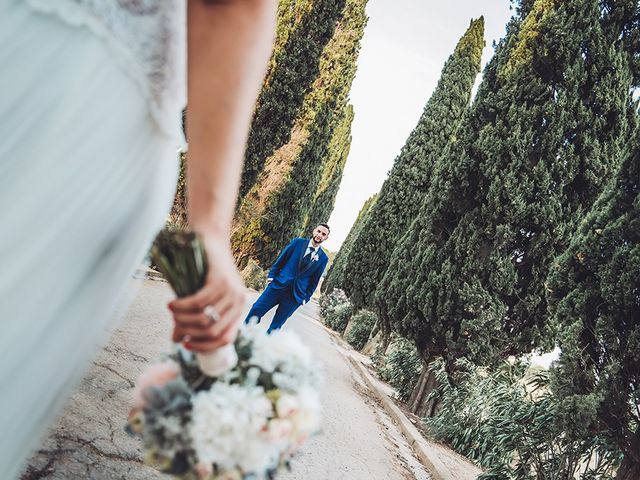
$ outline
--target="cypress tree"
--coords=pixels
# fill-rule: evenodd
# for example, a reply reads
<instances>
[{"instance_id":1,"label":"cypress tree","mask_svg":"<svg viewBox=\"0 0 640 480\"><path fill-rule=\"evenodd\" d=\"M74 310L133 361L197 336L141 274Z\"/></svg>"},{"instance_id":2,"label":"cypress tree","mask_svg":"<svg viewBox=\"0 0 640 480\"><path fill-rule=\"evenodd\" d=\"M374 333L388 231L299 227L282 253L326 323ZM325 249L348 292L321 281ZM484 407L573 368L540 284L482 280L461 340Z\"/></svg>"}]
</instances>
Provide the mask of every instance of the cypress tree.
<instances>
[{"instance_id":1,"label":"cypress tree","mask_svg":"<svg viewBox=\"0 0 640 480\"><path fill-rule=\"evenodd\" d=\"M378 194L368 198L359 212L356 219L335 258L328 270L325 279L322 284L321 291L329 293L335 288L341 289L344 281L345 269L347 261L350 251L362 228L368 219L373 206L377 200Z\"/></svg>"},{"instance_id":2,"label":"cypress tree","mask_svg":"<svg viewBox=\"0 0 640 480\"><path fill-rule=\"evenodd\" d=\"M289 141L294 123L301 111L305 98L319 74L319 65L321 53L332 37L337 23L345 4L345 0L279 0L278 17L274 49L261 92L258 98L248 140L240 189L241 199L255 183L267 159L279 148Z\"/></svg>"},{"instance_id":3,"label":"cypress tree","mask_svg":"<svg viewBox=\"0 0 640 480\"><path fill-rule=\"evenodd\" d=\"M619 43L610 45L603 29L603 17L597 0L536 0L523 6L520 17L513 20L487 71L475 103L454 147L437 163L431 188L416 221L392 257L395 269L386 276L379 288L380 308L394 319L394 327L415 341L426 359L444 355L450 368L454 359L464 356L485 365L502 356L551 347L554 342L546 321L545 279L553 257L567 247L568 233L602 190L604 179L616 169L635 121L635 110L631 102L629 58Z\"/></svg>"},{"instance_id":4,"label":"cypress tree","mask_svg":"<svg viewBox=\"0 0 640 480\"><path fill-rule=\"evenodd\" d=\"M439 83L425 106L418 123L408 138L382 187L379 198L350 253L346 269L348 273L344 279L345 290L356 308L374 305L374 293L385 272L391 267L390 261L393 248L408 228L418 212L429 184L434 162L454 137L469 103L474 82L480 70L481 57L484 44L484 18L472 21L443 68Z\"/></svg>"},{"instance_id":5,"label":"cypress tree","mask_svg":"<svg viewBox=\"0 0 640 480\"><path fill-rule=\"evenodd\" d=\"M353 106L348 104L340 121L333 134L328 151L328 158L323 167L322 176L313 200L313 206L306 220L304 231L306 236L310 236L313 230L318 224L327 222L330 217L334 207L336 197L340 186L345 165L351 147L351 127L354 115Z\"/></svg>"},{"instance_id":6,"label":"cypress tree","mask_svg":"<svg viewBox=\"0 0 640 480\"><path fill-rule=\"evenodd\" d=\"M330 142L344 112L348 99L348 95L356 70L356 62L366 21L365 8L366 0L348 0L333 36L322 53L320 61L320 72L304 102L301 115L294 124L289 142L277 150L267 161L258 181L243 199L236 217L232 235L232 246L240 267L250 258L254 258L263 266L271 265L280 251L293 237L302 233L307 218L323 172L323 162L327 161Z\"/></svg>"},{"instance_id":7,"label":"cypress tree","mask_svg":"<svg viewBox=\"0 0 640 480\"><path fill-rule=\"evenodd\" d=\"M626 159L616 177L575 232L570 245L552 268L549 279L549 302L559 333L560 357L552 369L552 384L554 392L560 399L559 423L562 430L580 438L590 438L595 435L604 435L625 454L616 479L621 480L640 479L640 418L638 394L640 390L640 147L635 152Z\"/></svg>"}]
</instances>

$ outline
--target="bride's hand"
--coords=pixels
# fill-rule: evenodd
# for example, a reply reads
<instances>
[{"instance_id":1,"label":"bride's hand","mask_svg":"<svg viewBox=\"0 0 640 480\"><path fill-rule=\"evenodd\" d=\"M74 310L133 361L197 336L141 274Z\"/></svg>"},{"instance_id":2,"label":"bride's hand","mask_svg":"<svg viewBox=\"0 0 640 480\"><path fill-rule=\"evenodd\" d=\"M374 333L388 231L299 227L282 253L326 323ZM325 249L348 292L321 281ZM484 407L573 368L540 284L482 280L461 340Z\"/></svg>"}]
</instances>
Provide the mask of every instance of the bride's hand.
<instances>
[{"instance_id":1,"label":"bride's hand","mask_svg":"<svg viewBox=\"0 0 640 480\"><path fill-rule=\"evenodd\" d=\"M255 105L263 80L271 53L276 22L277 0L262 0L249 2L188 2L187 15L187 110L186 127L189 146L187 165L187 184L190 224L203 238L209 260L209 273L204 287L193 296L176 300L170 304L175 320L173 339L184 343L186 347L197 352L209 352L235 339L244 306L245 290L234 263L229 243L229 238L243 165L244 151Z\"/></svg>"},{"instance_id":2,"label":"bride's hand","mask_svg":"<svg viewBox=\"0 0 640 480\"><path fill-rule=\"evenodd\" d=\"M186 348L201 353L210 352L235 340L245 302L246 290L234 262L228 239L220 235L202 235L206 250L209 266L205 285L196 294L171 301L169 306L174 318L173 342L183 342Z\"/></svg>"}]
</instances>

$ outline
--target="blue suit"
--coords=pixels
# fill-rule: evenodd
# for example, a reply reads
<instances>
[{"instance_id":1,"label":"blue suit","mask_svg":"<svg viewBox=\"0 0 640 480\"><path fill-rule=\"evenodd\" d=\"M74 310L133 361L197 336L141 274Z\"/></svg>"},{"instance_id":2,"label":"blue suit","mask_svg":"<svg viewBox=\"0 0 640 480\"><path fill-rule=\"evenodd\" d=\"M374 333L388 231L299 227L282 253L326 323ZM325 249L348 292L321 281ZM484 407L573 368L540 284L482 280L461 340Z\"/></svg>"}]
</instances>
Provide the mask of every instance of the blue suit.
<instances>
[{"instance_id":1,"label":"blue suit","mask_svg":"<svg viewBox=\"0 0 640 480\"><path fill-rule=\"evenodd\" d=\"M321 248L317 248L317 258L312 259L308 264L303 261L310 239L296 238L289 243L281 253L269 271L268 277L272 280L261 295L256 301L245 319L245 323L249 323L250 319L254 317L262 318L269 310L278 305L277 310L267 333L279 329L300 305L309 301L319 282L328 261L328 257Z\"/></svg>"}]
</instances>

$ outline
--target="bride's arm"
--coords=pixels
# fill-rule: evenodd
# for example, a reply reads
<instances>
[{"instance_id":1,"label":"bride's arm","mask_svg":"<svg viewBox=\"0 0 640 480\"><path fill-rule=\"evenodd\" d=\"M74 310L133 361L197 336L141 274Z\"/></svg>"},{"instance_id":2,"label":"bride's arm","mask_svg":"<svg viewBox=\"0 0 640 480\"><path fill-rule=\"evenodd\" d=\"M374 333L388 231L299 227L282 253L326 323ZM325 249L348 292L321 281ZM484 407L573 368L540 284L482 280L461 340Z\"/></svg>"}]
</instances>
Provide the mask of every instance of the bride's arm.
<instances>
[{"instance_id":1,"label":"bride's arm","mask_svg":"<svg viewBox=\"0 0 640 480\"><path fill-rule=\"evenodd\" d=\"M175 320L174 340L178 341L189 335L189 347L196 351L209 351L234 339L244 304L245 290L237 272L230 249L230 232L247 137L252 114L272 48L277 0L188 0L188 83L187 134L189 146L187 161L187 184L190 225L204 237L210 262L210 275L204 288L193 296L174 301L170 304ZM212 326L206 326L210 319L202 311L206 305L213 305L222 318Z\"/></svg>"}]
</instances>

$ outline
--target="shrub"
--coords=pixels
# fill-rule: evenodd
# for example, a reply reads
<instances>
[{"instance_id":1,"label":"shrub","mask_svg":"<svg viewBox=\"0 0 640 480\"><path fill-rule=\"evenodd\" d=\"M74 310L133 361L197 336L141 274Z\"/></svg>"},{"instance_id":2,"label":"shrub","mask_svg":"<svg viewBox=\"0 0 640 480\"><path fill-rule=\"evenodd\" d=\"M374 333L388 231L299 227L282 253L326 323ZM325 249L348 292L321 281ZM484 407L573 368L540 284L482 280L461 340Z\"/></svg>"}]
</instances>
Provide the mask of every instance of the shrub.
<instances>
[{"instance_id":1,"label":"shrub","mask_svg":"<svg viewBox=\"0 0 640 480\"><path fill-rule=\"evenodd\" d=\"M259 291L265 288L267 279L267 275L265 271L261 268L255 260L250 259L247 264L245 268L242 270L241 275L246 286L255 290Z\"/></svg>"},{"instance_id":2,"label":"shrub","mask_svg":"<svg viewBox=\"0 0 640 480\"><path fill-rule=\"evenodd\" d=\"M326 319L327 315L330 315L336 307L340 305L349 303L348 297L346 296L345 292L339 289L334 289L328 294L324 294L320 296L319 303L320 313L323 319Z\"/></svg>"},{"instance_id":3,"label":"shrub","mask_svg":"<svg viewBox=\"0 0 640 480\"><path fill-rule=\"evenodd\" d=\"M325 318L325 322L327 326L342 335L346 328L353 313L353 307L349 302L344 304L339 304L336 308L329 312Z\"/></svg>"},{"instance_id":4,"label":"shrub","mask_svg":"<svg viewBox=\"0 0 640 480\"><path fill-rule=\"evenodd\" d=\"M616 454L599 438L572 440L555 425L557 401L548 389L548 373L544 371L532 374L524 363L505 363L492 372L464 360L456 362L456 385L452 384L444 369L443 361L433 362L438 384L435 393L441 402L441 408L437 416L425 420L427 427L436 438L447 443L456 451L479 463L487 471L478 479L491 480L516 480L568 478L586 480L611 478L613 466L616 461Z\"/></svg>"},{"instance_id":5,"label":"shrub","mask_svg":"<svg viewBox=\"0 0 640 480\"><path fill-rule=\"evenodd\" d=\"M349 330L345 337L346 341L350 344L357 350L361 350L366 344L369 338L371 332L377 320L377 316L374 312L364 309L354 315L350 321Z\"/></svg>"},{"instance_id":6,"label":"shrub","mask_svg":"<svg viewBox=\"0 0 640 480\"><path fill-rule=\"evenodd\" d=\"M410 397L412 392L417 383L422 366L422 362L414 344L405 338L397 337L391 344L389 348L389 353L384 361L377 359L376 363L380 365L378 372L379 376L396 390L400 399L406 402Z\"/></svg>"}]
</instances>

